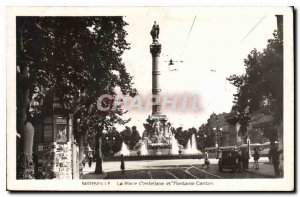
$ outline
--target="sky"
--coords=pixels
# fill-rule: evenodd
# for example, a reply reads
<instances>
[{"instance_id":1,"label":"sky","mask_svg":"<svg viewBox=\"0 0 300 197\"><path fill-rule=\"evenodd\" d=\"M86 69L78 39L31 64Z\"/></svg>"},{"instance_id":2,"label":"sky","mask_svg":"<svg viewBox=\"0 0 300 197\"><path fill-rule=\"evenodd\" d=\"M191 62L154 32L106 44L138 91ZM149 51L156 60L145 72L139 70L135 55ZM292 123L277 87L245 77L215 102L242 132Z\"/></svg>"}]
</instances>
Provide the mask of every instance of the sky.
<instances>
[{"instance_id":1,"label":"sky","mask_svg":"<svg viewBox=\"0 0 300 197\"><path fill-rule=\"evenodd\" d=\"M202 123L206 123L208 118L213 112L216 113L230 112L233 103L233 94L236 93L236 88L225 79L233 74L243 74L245 70L243 62L252 49L256 48L260 51L266 47L268 39L272 38L272 34L276 28L276 18L274 14L261 12L253 12L253 10L240 10L232 9L212 10L208 9L200 13L182 9L175 9L170 10L158 9L154 11L149 9L143 12L139 12L129 15L124 18L129 25L125 28L128 33L126 40L130 43L131 49L126 51L122 57L128 71L133 77L134 86L138 91L140 95L147 95L151 93L152 85L152 57L149 49L152 39L150 35L150 31L155 20L159 24L160 28L159 42L162 46L162 51L160 57L159 64L161 72L161 81L162 94L172 95L175 94L188 94L197 95L200 100L200 110L197 112L181 112L167 111L164 113L175 128L181 126L186 129L192 127L198 128ZM130 111L124 116L131 119L127 126L136 126L141 134L144 131L143 124L151 111L140 112ZM184 62L175 64L177 71L169 71L167 61L171 59Z\"/></svg>"}]
</instances>

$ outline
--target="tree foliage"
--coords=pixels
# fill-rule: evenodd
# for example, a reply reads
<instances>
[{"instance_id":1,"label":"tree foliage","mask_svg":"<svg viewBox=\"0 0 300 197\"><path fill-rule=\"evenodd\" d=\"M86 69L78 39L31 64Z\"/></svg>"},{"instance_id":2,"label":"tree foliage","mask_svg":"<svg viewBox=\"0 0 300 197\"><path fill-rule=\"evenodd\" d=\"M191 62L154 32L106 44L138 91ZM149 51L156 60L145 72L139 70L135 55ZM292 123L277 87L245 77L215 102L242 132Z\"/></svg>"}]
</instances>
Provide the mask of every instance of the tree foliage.
<instances>
[{"instance_id":1,"label":"tree foliage","mask_svg":"<svg viewBox=\"0 0 300 197\"><path fill-rule=\"evenodd\" d=\"M136 145L139 141L141 138L139 133L135 125L134 127L133 125L132 130L131 136L130 139L131 137L130 146L129 145L130 149L133 149L134 145L135 147Z\"/></svg>"},{"instance_id":2,"label":"tree foliage","mask_svg":"<svg viewBox=\"0 0 300 197\"><path fill-rule=\"evenodd\" d=\"M261 53L254 48L244 61L246 73L241 75L233 75L226 79L237 88L237 92L234 96L234 105L232 109L239 120L241 127L240 131L243 135L245 133L250 114L255 111L259 111L265 114L271 114L274 118L272 124L279 125L283 117L283 42L279 37L276 31L273 34L273 38L268 40L267 46ZM265 129L266 131L271 129Z\"/></svg>"},{"instance_id":3,"label":"tree foliage","mask_svg":"<svg viewBox=\"0 0 300 197\"><path fill-rule=\"evenodd\" d=\"M102 105L111 107L113 103L118 90L123 94L133 96L137 93L133 87L132 78L127 71L125 66L122 61L122 55L125 50L129 49L129 45L125 39L127 32L123 29L127 24L122 17L17 17L17 95L24 95L24 92L30 92L25 97L17 96L17 125L18 131L22 134L22 125L24 121L24 113L34 116L41 113L41 107L49 90L57 97L64 108L66 114L73 114L76 121L76 132L86 133L91 134L96 133L97 137L101 136L104 128L117 124L124 124L130 120L123 120L122 116L125 112L119 106L114 110L100 111L97 107L97 100L100 95L107 94L111 95L112 99L103 100ZM28 103L23 101L28 99Z\"/></svg>"},{"instance_id":4,"label":"tree foliage","mask_svg":"<svg viewBox=\"0 0 300 197\"><path fill-rule=\"evenodd\" d=\"M99 96L103 94L115 95L117 86L124 95L134 95L136 91L132 87L131 76L127 73L126 68L122 61L121 57L124 51L129 48L129 44L125 41L126 32L123 28L126 24L121 17L17 17L18 35L18 41L22 47L19 47L20 51L17 58L17 65L23 67L29 67L30 75L28 86L34 95L33 99L40 104L35 107L40 107L48 90L52 88L63 104L68 112L79 114L80 120L80 126L87 126L86 122L92 119L90 116L104 117L109 116L113 119L117 119L114 115L121 114L121 110L101 112L96 107L96 102ZM39 112L37 108L31 112ZM107 124L108 120L101 119ZM96 115L95 111L100 112Z\"/></svg>"},{"instance_id":5,"label":"tree foliage","mask_svg":"<svg viewBox=\"0 0 300 197\"><path fill-rule=\"evenodd\" d=\"M214 147L215 145L215 133L211 131L207 124L202 124L199 128L197 141L198 147L198 149L202 148L203 149L206 147Z\"/></svg>"},{"instance_id":6,"label":"tree foliage","mask_svg":"<svg viewBox=\"0 0 300 197\"><path fill-rule=\"evenodd\" d=\"M186 147L189 140L190 138L191 140L192 134L197 132L197 128L196 130L193 126L193 128L189 128L188 130L183 130L183 128L182 127L178 127L177 129L176 127L175 134L175 138L178 142L178 143L184 147Z\"/></svg>"},{"instance_id":7,"label":"tree foliage","mask_svg":"<svg viewBox=\"0 0 300 197\"><path fill-rule=\"evenodd\" d=\"M103 140L102 151L103 155L108 156L112 156L121 150L122 144L123 141L121 136L119 132L117 131L115 127L113 127L112 130L103 134Z\"/></svg>"},{"instance_id":8,"label":"tree foliage","mask_svg":"<svg viewBox=\"0 0 300 197\"><path fill-rule=\"evenodd\" d=\"M124 142L129 148L129 149L133 150L134 148L137 144L141 138L141 137L138 131L137 130L136 126L134 126L131 128L127 126L126 126L124 130L120 133Z\"/></svg>"},{"instance_id":9,"label":"tree foliage","mask_svg":"<svg viewBox=\"0 0 300 197\"><path fill-rule=\"evenodd\" d=\"M126 126L125 128L120 134L122 138L124 143L128 146L130 145L131 138L131 134L132 132L130 127Z\"/></svg>"}]
</instances>

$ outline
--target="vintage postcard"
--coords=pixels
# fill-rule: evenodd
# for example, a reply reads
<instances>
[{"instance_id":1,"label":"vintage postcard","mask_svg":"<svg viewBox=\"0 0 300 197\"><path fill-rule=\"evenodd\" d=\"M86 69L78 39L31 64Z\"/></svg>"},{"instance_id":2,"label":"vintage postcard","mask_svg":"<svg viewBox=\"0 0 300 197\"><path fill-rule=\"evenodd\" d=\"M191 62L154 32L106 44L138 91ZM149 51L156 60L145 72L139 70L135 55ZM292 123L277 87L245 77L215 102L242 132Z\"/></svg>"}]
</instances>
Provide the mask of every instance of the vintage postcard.
<instances>
[{"instance_id":1,"label":"vintage postcard","mask_svg":"<svg viewBox=\"0 0 300 197\"><path fill-rule=\"evenodd\" d=\"M12 191L201 191L293 191L295 186L294 129L294 62L293 7L7 7L7 52L7 190Z\"/></svg>"}]
</instances>

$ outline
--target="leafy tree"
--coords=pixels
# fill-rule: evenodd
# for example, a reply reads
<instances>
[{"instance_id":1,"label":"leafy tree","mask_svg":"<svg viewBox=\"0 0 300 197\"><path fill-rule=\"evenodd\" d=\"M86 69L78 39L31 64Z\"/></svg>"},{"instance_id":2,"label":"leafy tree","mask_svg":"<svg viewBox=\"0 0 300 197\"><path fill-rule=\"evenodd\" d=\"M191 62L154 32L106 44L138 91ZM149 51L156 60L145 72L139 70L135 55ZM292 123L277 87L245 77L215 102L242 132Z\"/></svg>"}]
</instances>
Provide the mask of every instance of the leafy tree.
<instances>
[{"instance_id":1,"label":"leafy tree","mask_svg":"<svg viewBox=\"0 0 300 197\"><path fill-rule=\"evenodd\" d=\"M183 138L183 128L181 127L179 127L175 129L175 139L177 140L178 144L185 146L185 142Z\"/></svg>"},{"instance_id":2,"label":"leafy tree","mask_svg":"<svg viewBox=\"0 0 300 197\"><path fill-rule=\"evenodd\" d=\"M191 135L191 131L187 130L183 130L183 128L182 127L178 127L175 132L175 138L178 142L178 143L184 147L186 147L187 144L189 139L190 139Z\"/></svg>"},{"instance_id":3,"label":"leafy tree","mask_svg":"<svg viewBox=\"0 0 300 197\"><path fill-rule=\"evenodd\" d=\"M102 173L101 144L102 130L116 123L124 124L130 120L123 120L122 116L125 112L118 105L116 110L111 109L115 99L116 89L118 86L123 95L135 96L136 90L132 88L132 78L127 72L121 57L124 51L129 48L129 44L125 40L127 33L124 28L127 24L122 17L17 17L17 129L21 136L20 144L25 137L24 126L25 120L30 116L35 116L41 113L41 107L43 104L45 96L51 89L64 108L66 114L73 113L76 121L76 126L75 135L78 136L87 134L96 136L96 147L98 147L97 158L96 173ZM97 107L97 99L104 94L109 94L113 98L104 100L100 105L111 107L106 111L100 111ZM29 161L21 149L21 157L24 162ZM30 104L35 102L35 106Z\"/></svg>"},{"instance_id":4,"label":"leafy tree","mask_svg":"<svg viewBox=\"0 0 300 197\"><path fill-rule=\"evenodd\" d=\"M132 132L130 127L126 126L125 128L120 134L124 143L128 146L130 145L131 138L131 134Z\"/></svg>"},{"instance_id":5,"label":"leafy tree","mask_svg":"<svg viewBox=\"0 0 300 197\"><path fill-rule=\"evenodd\" d=\"M131 128L127 126L126 126L124 130L121 133L122 138L124 142L131 150L134 149L134 148L137 144L141 138L139 132L137 130L136 126L134 126Z\"/></svg>"},{"instance_id":6,"label":"leafy tree","mask_svg":"<svg viewBox=\"0 0 300 197\"><path fill-rule=\"evenodd\" d=\"M121 150L122 142L122 138L120 134L116 129L114 126L111 131L108 132L103 134L103 138L104 140L102 147L102 151L103 155L110 156L108 155L112 156Z\"/></svg>"},{"instance_id":7,"label":"leafy tree","mask_svg":"<svg viewBox=\"0 0 300 197\"><path fill-rule=\"evenodd\" d=\"M212 139L210 134L214 132L209 132L209 128L208 128L207 124L202 124L199 128L197 135L197 143L198 149L203 151L205 147L210 147L215 145L214 142L215 144L214 139L214 135Z\"/></svg>"},{"instance_id":8,"label":"leafy tree","mask_svg":"<svg viewBox=\"0 0 300 197\"><path fill-rule=\"evenodd\" d=\"M137 130L136 126L133 126L132 129L131 135L130 139L131 137L130 145L130 149L134 149L132 148L138 143L141 138L138 131Z\"/></svg>"},{"instance_id":9,"label":"leafy tree","mask_svg":"<svg viewBox=\"0 0 300 197\"><path fill-rule=\"evenodd\" d=\"M194 127L190 128L189 127L188 132L189 136L193 136L192 135L197 133L197 129Z\"/></svg>"},{"instance_id":10,"label":"leafy tree","mask_svg":"<svg viewBox=\"0 0 300 197\"><path fill-rule=\"evenodd\" d=\"M241 125L240 131L243 136L245 134L250 114L255 111L259 111L265 114L271 114L274 118L272 123L268 124L263 127L264 135L269 138L271 143L274 144L275 139L274 138L277 134L276 129L270 128L278 125L282 122L283 114L283 41L279 37L275 30L273 39L268 40L267 46L262 52L258 52L255 48L244 61L246 72L245 74L239 76L235 75L230 76L227 80L232 84L237 87L237 94L234 95L234 105L232 110L234 111Z\"/></svg>"}]
</instances>

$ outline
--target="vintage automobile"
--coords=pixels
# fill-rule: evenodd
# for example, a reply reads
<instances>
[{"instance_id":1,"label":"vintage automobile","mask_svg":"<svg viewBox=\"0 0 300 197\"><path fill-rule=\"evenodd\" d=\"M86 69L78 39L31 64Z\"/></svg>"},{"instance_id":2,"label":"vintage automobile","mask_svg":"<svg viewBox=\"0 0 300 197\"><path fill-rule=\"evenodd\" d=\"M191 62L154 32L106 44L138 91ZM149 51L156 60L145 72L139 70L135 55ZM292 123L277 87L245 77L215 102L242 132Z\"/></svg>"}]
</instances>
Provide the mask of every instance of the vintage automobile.
<instances>
[{"instance_id":1,"label":"vintage automobile","mask_svg":"<svg viewBox=\"0 0 300 197\"><path fill-rule=\"evenodd\" d=\"M235 171L237 166L237 158L238 152L233 150L222 150L221 153L221 155L219 155L219 159L218 163L219 167L219 171L223 171L223 169L229 169L233 171Z\"/></svg>"}]
</instances>

